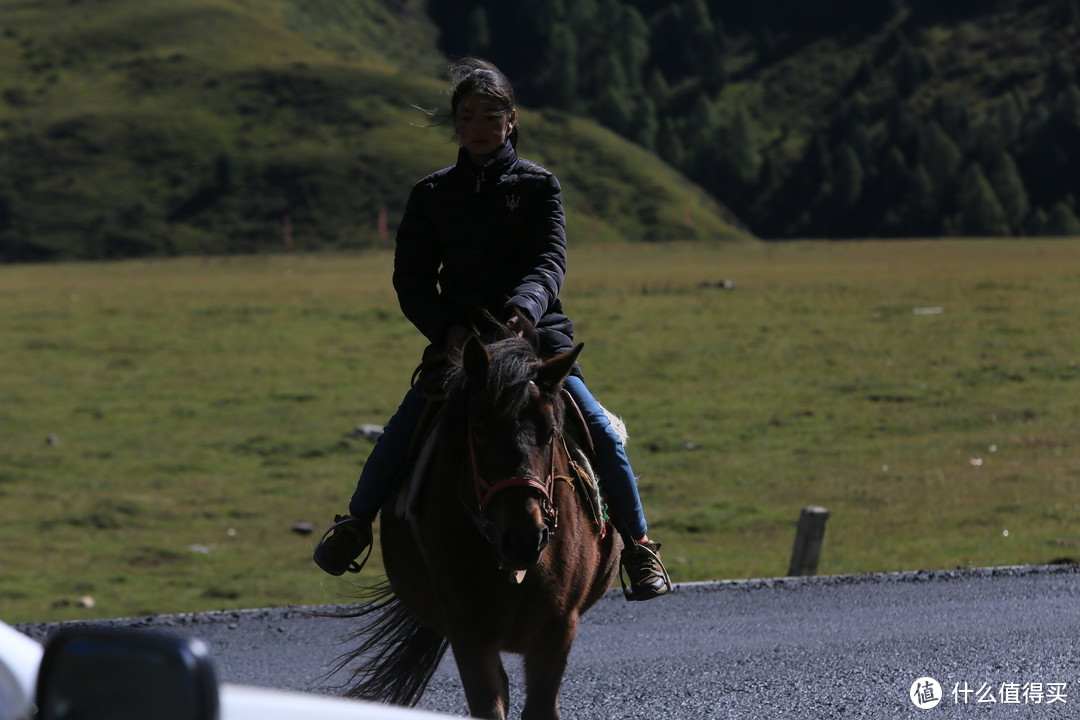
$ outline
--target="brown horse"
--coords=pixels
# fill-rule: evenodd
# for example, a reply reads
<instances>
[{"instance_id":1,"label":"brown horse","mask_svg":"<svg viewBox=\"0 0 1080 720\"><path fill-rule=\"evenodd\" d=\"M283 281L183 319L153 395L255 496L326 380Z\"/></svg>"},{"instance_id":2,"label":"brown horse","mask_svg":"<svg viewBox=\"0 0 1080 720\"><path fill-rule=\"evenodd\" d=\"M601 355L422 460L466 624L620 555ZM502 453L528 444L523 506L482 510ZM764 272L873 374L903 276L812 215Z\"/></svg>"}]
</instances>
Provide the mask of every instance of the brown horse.
<instances>
[{"instance_id":1,"label":"brown horse","mask_svg":"<svg viewBox=\"0 0 1080 720\"><path fill-rule=\"evenodd\" d=\"M471 716L505 719L509 706L509 682L499 653L508 652L523 655L527 693L521 718L558 718L558 693L580 615L605 593L617 572L621 543L617 532L605 532L578 490L563 431L565 408L561 387L583 346L542 363L531 341L513 337L486 346L474 338L467 342L447 381L448 393L441 418L417 461L416 478L403 484L382 508L381 543L388 580L380 600L359 610L373 620L355 636L364 643L342 660L341 668L359 661L348 695L415 706L449 644L456 660Z\"/></svg>"}]
</instances>

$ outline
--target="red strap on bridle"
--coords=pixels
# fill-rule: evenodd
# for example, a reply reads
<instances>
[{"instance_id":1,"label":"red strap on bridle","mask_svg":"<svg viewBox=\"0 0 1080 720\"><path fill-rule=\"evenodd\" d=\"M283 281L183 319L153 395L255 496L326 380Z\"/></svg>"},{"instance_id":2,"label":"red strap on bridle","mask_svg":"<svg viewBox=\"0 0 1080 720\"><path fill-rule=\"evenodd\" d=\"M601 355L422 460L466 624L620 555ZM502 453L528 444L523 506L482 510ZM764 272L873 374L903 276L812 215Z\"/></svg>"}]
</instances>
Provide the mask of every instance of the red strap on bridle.
<instances>
[{"instance_id":1,"label":"red strap on bridle","mask_svg":"<svg viewBox=\"0 0 1080 720\"><path fill-rule=\"evenodd\" d=\"M549 445L549 466L546 478L541 479L524 468L519 468L520 472L516 475L510 476L491 482L484 479L479 471L472 431L468 427L467 434L470 468L479 517L478 521L483 529L490 523L486 516L486 509L492 498L499 492L510 487L532 487L540 492L543 512L550 529L554 530L557 525L557 509L554 503L555 464L554 435Z\"/></svg>"}]
</instances>

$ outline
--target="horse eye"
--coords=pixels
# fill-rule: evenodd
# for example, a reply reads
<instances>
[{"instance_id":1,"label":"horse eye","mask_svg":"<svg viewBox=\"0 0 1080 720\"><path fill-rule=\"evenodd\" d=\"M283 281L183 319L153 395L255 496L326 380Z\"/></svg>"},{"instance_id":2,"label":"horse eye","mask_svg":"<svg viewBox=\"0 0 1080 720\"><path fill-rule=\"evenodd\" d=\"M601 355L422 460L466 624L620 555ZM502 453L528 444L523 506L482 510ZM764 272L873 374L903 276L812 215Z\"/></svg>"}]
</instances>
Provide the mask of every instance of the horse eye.
<instances>
[{"instance_id":1,"label":"horse eye","mask_svg":"<svg viewBox=\"0 0 1080 720\"><path fill-rule=\"evenodd\" d=\"M471 430L474 440L479 443L486 443L490 437L490 431L488 427L485 423L474 423Z\"/></svg>"},{"instance_id":2,"label":"horse eye","mask_svg":"<svg viewBox=\"0 0 1080 720\"><path fill-rule=\"evenodd\" d=\"M555 424L551 418L543 418L541 422L538 423L536 428L537 440L542 444L549 442L553 437L555 430Z\"/></svg>"}]
</instances>

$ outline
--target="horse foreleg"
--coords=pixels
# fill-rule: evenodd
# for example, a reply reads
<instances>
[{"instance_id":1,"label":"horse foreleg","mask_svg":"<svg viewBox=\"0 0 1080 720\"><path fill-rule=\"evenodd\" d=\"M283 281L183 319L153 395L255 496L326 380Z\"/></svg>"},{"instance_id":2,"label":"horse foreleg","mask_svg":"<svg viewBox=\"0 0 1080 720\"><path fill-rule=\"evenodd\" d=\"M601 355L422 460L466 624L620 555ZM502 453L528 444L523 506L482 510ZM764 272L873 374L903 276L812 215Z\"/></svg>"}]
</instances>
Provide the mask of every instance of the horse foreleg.
<instances>
[{"instance_id":1,"label":"horse foreleg","mask_svg":"<svg viewBox=\"0 0 1080 720\"><path fill-rule=\"evenodd\" d=\"M497 647L463 642L452 642L452 649L465 693L471 717L495 720L506 720L509 705L509 681Z\"/></svg>"},{"instance_id":2,"label":"horse foreleg","mask_svg":"<svg viewBox=\"0 0 1080 720\"><path fill-rule=\"evenodd\" d=\"M521 720L559 720L558 699L563 676L576 629L577 618L569 618L567 626L546 636L546 645L536 648L525 654L524 661L526 685L526 697Z\"/></svg>"}]
</instances>

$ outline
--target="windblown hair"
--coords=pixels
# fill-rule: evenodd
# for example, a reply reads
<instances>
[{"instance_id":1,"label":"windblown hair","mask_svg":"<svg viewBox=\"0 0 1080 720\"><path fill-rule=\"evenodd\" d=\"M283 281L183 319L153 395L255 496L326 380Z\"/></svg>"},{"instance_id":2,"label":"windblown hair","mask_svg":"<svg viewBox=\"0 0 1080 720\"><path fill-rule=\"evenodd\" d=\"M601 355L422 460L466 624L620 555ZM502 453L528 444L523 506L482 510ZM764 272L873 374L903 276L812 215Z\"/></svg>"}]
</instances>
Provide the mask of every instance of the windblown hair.
<instances>
[{"instance_id":1,"label":"windblown hair","mask_svg":"<svg viewBox=\"0 0 1080 720\"><path fill-rule=\"evenodd\" d=\"M423 110L435 125L453 124L460 101L471 93L478 93L496 102L501 113L508 114L516 108L516 96L512 85L506 75L493 64L480 58L467 57L459 60L450 66L449 73L451 84L451 103L449 112ZM519 135L518 125L516 122L510 131L509 138L512 144L516 149Z\"/></svg>"}]
</instances>

